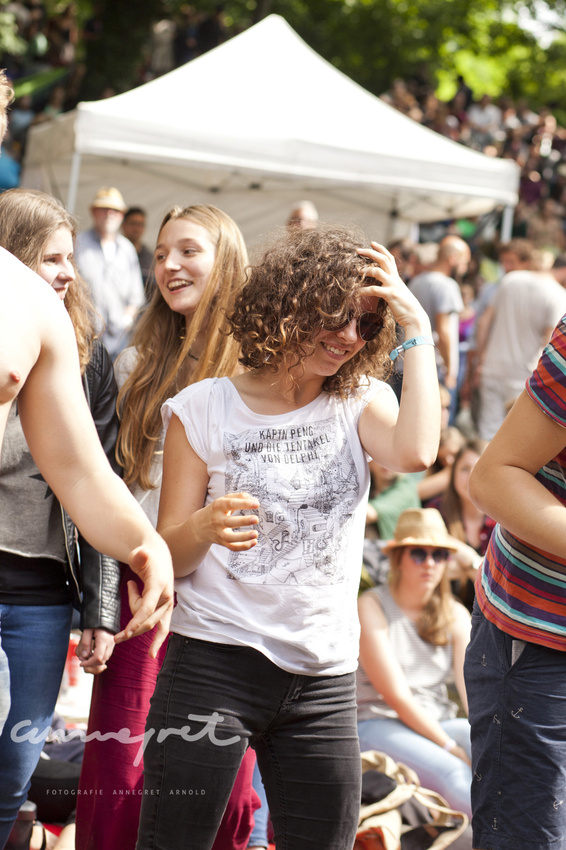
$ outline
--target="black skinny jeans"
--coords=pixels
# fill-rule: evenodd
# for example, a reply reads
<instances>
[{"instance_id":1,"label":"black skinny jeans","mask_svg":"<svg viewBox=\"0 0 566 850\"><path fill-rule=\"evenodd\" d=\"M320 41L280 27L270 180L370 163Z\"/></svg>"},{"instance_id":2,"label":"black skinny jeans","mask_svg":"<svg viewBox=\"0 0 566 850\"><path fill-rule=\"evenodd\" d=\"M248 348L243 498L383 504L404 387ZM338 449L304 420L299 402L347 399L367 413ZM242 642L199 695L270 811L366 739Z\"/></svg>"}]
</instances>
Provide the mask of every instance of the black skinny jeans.
<instances>
[{"instance_id":1,"label":"black skinny jeans","mask_svg":"<svg viewBox=\"0 0 566 850\"><path fill-rule=\"evenodd\" d=\"M249 744L256 750L269 804L278 850L349 850L353 845L359 815L361 771L356 722L355 674L318 677L286 673L254 648L212 643L173 634L152 702L146 729L144 791L137 850L207 850L212 846L242 758Z\"/></svg>"}]
</instances>

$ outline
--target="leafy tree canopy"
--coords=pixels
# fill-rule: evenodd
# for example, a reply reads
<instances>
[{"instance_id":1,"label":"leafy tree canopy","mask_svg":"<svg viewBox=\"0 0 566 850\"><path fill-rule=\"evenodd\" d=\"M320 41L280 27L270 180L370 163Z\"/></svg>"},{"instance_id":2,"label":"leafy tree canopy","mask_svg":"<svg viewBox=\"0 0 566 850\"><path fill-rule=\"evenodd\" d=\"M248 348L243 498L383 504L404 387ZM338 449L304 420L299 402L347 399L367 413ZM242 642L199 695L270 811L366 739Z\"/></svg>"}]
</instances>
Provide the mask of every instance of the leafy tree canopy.
<instances>
[{"instance_id":1,"label":"leafy tree canopy","mask_svg":"<svg viewBox=\"0 0 566 850\"><path fill-rule=\"evenodd\" d=\"M372 0L224 0L226 20L230 32L240 31L270 13L280 14L314 50L375 95L387 91L395 78L429 80L443 100L454 94L458 75L462 75L477 97L485 93L527 98L534 108L547 104L561 108L564 104L566 64L566 0L506 0ZM75 0L81 26L94 17L101 21L103 37L85 40L81 48L87 67L83 97L98 97L106 86L122 91L140 82L140 69L147 59L151 24L164 17L176 18L187 4L184 0ZM25 49L16 37L13 17L1 9L8 0L0 0L0 49L11 52ZM556 38L544 40L526 21L540 20L542 11L553 19L546 27L554 30ZM69 0L44 0L49 14L55 15L67 6ZM211 13L217 4L211 0L196 0L191 5L198 12Z\"/></svg>"}]
</instances>

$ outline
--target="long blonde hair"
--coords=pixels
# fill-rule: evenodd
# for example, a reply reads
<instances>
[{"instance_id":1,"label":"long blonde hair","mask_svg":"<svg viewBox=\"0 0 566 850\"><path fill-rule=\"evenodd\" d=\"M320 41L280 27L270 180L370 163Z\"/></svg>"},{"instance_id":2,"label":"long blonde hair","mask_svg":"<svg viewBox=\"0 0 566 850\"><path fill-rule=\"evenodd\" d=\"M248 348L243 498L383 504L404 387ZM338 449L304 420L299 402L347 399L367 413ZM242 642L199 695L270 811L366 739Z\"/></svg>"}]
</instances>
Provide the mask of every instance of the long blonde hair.
<instances>
[{"instance_id":1,"label":"long blonde hair","mask_svg":"<svg viewBox=\"0 0 566 850\"><path fill-rule=\"evenodd\" d=\"M55 232L62 228L69 229L74 243L77 230L76 222L57 199L40 191L28 189L17 188L8 190L0 194L0 245L6 249L34 271L38 272L48 242ZM76 277L70 286L65 297L64 303L73 325L78 347L81 372L84 371L91 357L93 343L96 336L95 329L96 312L86 283L79 274L73 262Z\"/></svg>"},{"instance_id":2,"label":"long blonde hair","mask_svg":"<svg viewBox=\"0 0 566 850\"><path fill-rule=\"evenodd\" d=\"M417 621L417 631L422 640L436 646L446 646L449 642L449 628L453 621L452 604L452 596L447 568L445 569L441 579L420 614ZM401 546L392 550L389 555L390 563L389 584L394 589L398 586L401 578L400 563L403 551L411 546Z\"/></svg>"},{"instance_id":3,"label":"long blonde hair","mask_svg":"<svg viewBox=\"0 0 566 850\"><path fill-rule=\"evenodd\" d=\"M246 248L240 229L228 215L211 205L195 205L183 208L175 207L164 218L159 231L171 220L185 219L205 228L216 247L215 260L203 294L187 327L184 316L171 310L156 287L150 303L138 322L132 342L137 354L136 365L119 393L118 406L121 423L117 448L117 457L124 470L124 480L129 485L136 483L145 490L154 488L150 475L152 459L162 430L160 410L163 403L189 383L213 377L233 375L238 366L239 346L227 332L226 312L232 308L234 297L243 285L248 261ZM206 326L206 343L189 379L189 354L199 332Z\"/></svg>"}]
</instances>

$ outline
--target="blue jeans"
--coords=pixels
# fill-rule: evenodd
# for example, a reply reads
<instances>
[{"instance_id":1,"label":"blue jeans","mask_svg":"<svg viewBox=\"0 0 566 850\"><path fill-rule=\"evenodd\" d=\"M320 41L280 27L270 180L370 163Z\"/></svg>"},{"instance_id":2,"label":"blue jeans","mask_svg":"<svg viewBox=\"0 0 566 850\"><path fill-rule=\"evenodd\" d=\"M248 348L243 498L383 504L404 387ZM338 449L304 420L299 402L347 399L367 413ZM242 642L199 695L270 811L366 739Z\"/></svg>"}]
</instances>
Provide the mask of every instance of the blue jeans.
<instances>
[{"instance_id":1,"label":"blue jeans","mask_svg":"<svg viewBox=\"0 0 566 850\"><path fill-rule=\"evenodd\" d=\"M246 747L250 744L256 751L270 809L278 850L345 850L353 845L359 814L361 770L356 724L355 675L312 677L284 672L258 651L249 647L218 644L172 635L152 702L147 724L143 798L137 850L208 850L212 844Z\"/></svg>"},{"instance_id":2,"label":"blue jeans","mask_svg":"<svg viewBox=\"0 0 566 850\"><path fill-rule=\"evenodd\" d=\"M268 847L268 833L269 809L263 783L258 765L256 760L252 782L253 788L259 797L261 805L254 813L254 827L249 839L248 846L261 846Z\"/></svg>"},{"instance_id":3,"label":"blue jeans","mask_svg":"<svg viewBox=\"0 0 566 850\"><path fill-rule=\"evenodd\" d=\"M69 640L71 605L29 606L0 604L0 691L4 698L9 694L9 711L0 739L0 848L4 847L19 809L27 797L31 776L38 762L44 742L43 731L50 726L60 686ZM38 730L32 737L41 739L34 743L28 740L12 740L17 737L24 738L34 728ZM30 721L19 731L13 727L23 721Z\"/></svg>"},{"instance_id":4,"label":"blue jeans","mask_svg":"<svg viewBox=\"0 0 566 850\"><path fill-rule=\"evenodd\" d=\"M377 718L360 721L358 727L361 751L376 750L381 751L412 768L417 774L422 786L440 793L447 801L450 807L464 812L471 818L470 786L472 776L470 766L430 740L415 732L399 720L392 718ZM453 739L470 755L470 731L467 718L454 718L440 722L449 737Z\"/></svg>"},{"instance_id":5,"label":"blue jeans","mask_svg":"<svg viewBox=\"0 0 566 850\"><path fill-rule=\"evenodd\" d=\"M471 639L466 652L465 673L471 726L473 782L472 795L474 847L484 850L515 850L522 847L531 850L566 850L566 652L516 640L485 619L476 602L473 610Z\"/></svg>"}]
</instances>

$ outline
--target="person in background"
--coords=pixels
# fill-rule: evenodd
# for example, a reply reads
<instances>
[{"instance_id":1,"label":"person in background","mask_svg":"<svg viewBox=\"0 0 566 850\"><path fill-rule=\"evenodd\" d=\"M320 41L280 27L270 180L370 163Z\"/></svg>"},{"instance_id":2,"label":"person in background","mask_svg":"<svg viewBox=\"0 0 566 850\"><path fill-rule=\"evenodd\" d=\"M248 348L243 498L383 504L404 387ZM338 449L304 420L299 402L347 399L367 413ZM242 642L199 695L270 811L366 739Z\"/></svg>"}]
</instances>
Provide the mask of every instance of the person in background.
<instances>
[{"instance_id":1,"label":"person in background","mask_svg":"<svg viewBox=\"0 0 566 850\"><path fill-rule=\"evenodd\" d=\"M484 283L474 304L475 314L473 331L468 340L467 369L460 392L461 405L469 408L475 432L477 432L480 402L479 395L480 367L480 352L484 352L492 319L492 312L489 308L498 290L499 285L503 277L512 271L536 269L538 260L537 253L532 242L524 238L514 238L498 247L498 265L495 274L497 279Z\"/></svg>"},{"instance_id":2,"label":"person in background","mask_svg":"<svg viewBox=\"0 0 566 850\"><path fill-rule=\"evenodd\" d=\"M557 322L566 311L566 292L550 272L536 269L533 264L532 269L512 271L505 275L499 284L495 296L483 314L484 338L477 340L477 363L480 407L478 426L479 434L482 439L491 440L506 416L506 404L519 395L525 382L531 373Z\"/></svg>"},{"instance_id":3,"label":"person in background","mask_svg":"<svg viewBox=\"0 0 566 850\"><path fill-rule=\"evenodd\" d=\"M421 501L418 492L418 477L391 471L372 460L369 462L371 477L371 484L366 516L366 524L364 538L363 563L360 590L383 583L386 579L389 568L388 561L382 550L382 542L392 537L399 515L408 507L421 507Z\"/></svg>"},{"instance_id":4,"label":"person in background","mask_svg":"<svg viewBox=\"0 0 566 850\"><path fill-rule=\"evenodd\" d=\"M360 596L358 604L361 628L360 661L357 678L358 727L361 750L380 750L415 770L422 785L441 794L451 807L470 815L470 739L467 718L456 718L457 706L448 698L447 683L454 679L463 708L468 710L463 674L464 653L469 639L470 617L464 606L452 597L447 573L450 556L459 546L448 533L440 515L434 508L420 509L405 510L399 517L394 536L383 548L390 558L389 584L368 590Z\"/></svg>"},{"instance_id":5,"label":"person in background","mask_svg":"<svg viewBox=\"0 0 566 850\"><path fill-rule=\"evenodd\" d=\"M450 235L443 238L440 243L437 258L429 270L413 277L410 283L411 290L423 306L431 322L441 361L439 365L439 377L452 395L452 405L450 421L452 425L456 412L456 392L459 364L459 316L464 306L457 280L466 272L471 260L470 247L459 237Z\"/></svg>"},{"instance_id":6,"label":"person in background","mask_svg":"<svg viewBox=\"0 0 566 850\"><path fill-rule=\"evenodd\" d=\"M527 238L532 241L536 248L542 251L550 251L554 257L560 254L566 247L566 237L563 224L563 209L553 198L544 198L538 205L537 209L529 218L527 226Z\"/></svg>"},{"instance_id":7,"label":"person in background","mask_svg":"<svg viewBox=\"0 0 566 850\"><path fill-rule=\"evenodd\" d=\"M123 235L133 244L137 254L143 280L146 302L150 302L155 286L155 278L152 272L153 258L153 254L143 242L143 238L146 227L146 211L140 207L130 207L125 213L121 228Z\"/></svg>"},{"instance_id":8,"label":"person in background","mask_svg":"<svg viewBox=\"0 0 566 850\"><path fill-rule=\"evenodd\" d=\"M287 222L287 228L311 229L316 227L319 218L317 209L311 201L304 200L297 203L290 212Z\"/></svg>"},{"instance_id":9,"label":"person in background","mask_svg":"<svg viewBox=\"0 0 566 850\"><path fill-rule=\"evenodd\" d=\"M566 253L561 253L555 259L551 271L551 273L556 280L566 289Z\"/></svg>"},{"instance_id":10,"label":"person in background","mask_svg":"<svg viewBox=\"0 0 566 850\"><path fill-rule=\"evenodd\" d=\"M101 338L113 360L128 344L134 318L137 312L144 303L144 292L140 266L135 248L119 231L127 208L123 198L117 188L102 188L96 193L90 208L93 225L92 229L78 234L75 254L78 268L90 287L93 300L104 324Z\"/></svg>"},{"instance_id":11,"label":"person in background","mask_svg":"<svg viewBox=\"0 0 566 850\"><path fill-rule=\"evenodd\" d=\"M423 474L416 475L418 496L425 507L433 500L441 496L448 487L455 457L465 441L465 437L457 427L451 426L441 429L440 443L435 463Z\"/></svg>"},{"instance_id":12,"label":"person in background","mask_svg":"<svg viewBox=\"0 0 566 850\"><path fill-rule=\"evenodd\" d=\"M401 238L390 243L386 246L395 258L400 276L404 282L408 284L415 273L418 263L415 244L408 238Z\"/></svg>"},{"instance_id":13,"label":"person in background","mask_svg":"<svg viewBox=\"0 0 566 850\"><path fill-rule=\"evenodd\" d=\"M473 607L474 593L473 586L491 537L495 522L482 511L472 502L469 492L469 481L472 471L487 446L486 441L474 438L466 440L455 456L448 486L443 494L430 504L438 508L452 537L467 545L457 552L450 575L453 582L453 588L470 611Z\"/></svg>"},{"instance_id":14,"label":"person in background","mask_svg":"<svg viewBox=\"0 0 566 850\"><path fill-rule=\"evenodd\" d=\"M225 19L225 5L219 3L214 6L214 11L202 18L197 25L196 32L197 52L201 55L218 46L226 40L227 34Z\"/></svg>"},{"instance_id":15,"label":"person in background","mask_svg":"<svg viewBox=\"0 0 566 850\"><path fill-rule=\"evenodd\" d=\"M469 368L468 357L472 342L476 318L476 311L475 306L477 294L483 280L480 276L467 274L460 285L463 305L463 309L459 317L459 366L457 387L459 395L459 406L462 405L462 391Z\"/></svg>"},{"instance_id":16,"label":"person in background","mask_svg":"<svg viewBox=\"0 0 566 850\"><path fill-rule=\"evenodd\" d=\"M370 528L376 530L378 538L386 541L392 537L399 516L405 509L421 507L417 482L414 477L389 470L372 460L369 463L372 481L368 503L366 523L366 537Z\"/></svg>"}]
</instances>

